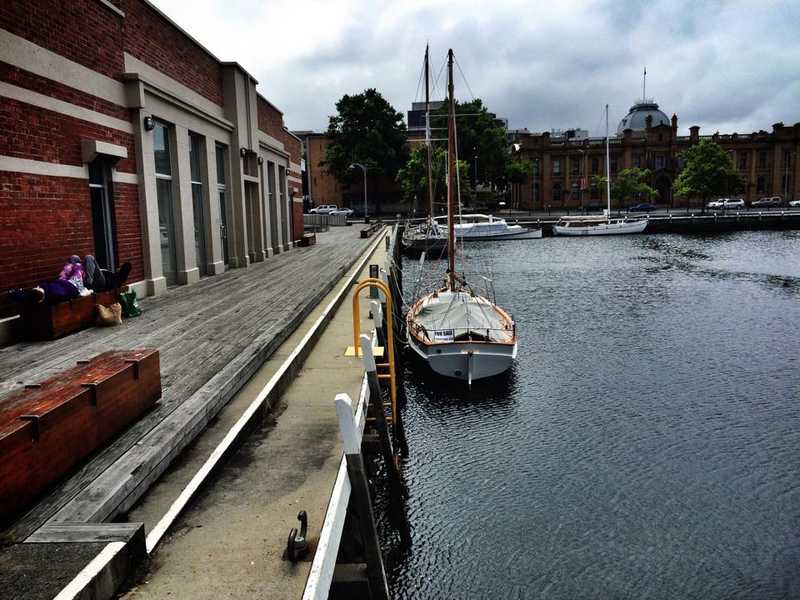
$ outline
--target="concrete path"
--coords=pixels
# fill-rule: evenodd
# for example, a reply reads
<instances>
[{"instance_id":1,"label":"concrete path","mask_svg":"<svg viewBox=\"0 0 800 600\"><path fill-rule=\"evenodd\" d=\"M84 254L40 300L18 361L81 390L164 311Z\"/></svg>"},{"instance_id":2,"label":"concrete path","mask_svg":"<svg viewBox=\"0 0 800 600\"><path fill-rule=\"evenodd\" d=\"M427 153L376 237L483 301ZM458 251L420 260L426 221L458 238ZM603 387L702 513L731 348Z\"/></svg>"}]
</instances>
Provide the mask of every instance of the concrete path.
<instances>
[{"instance_id":1,"label":"concrete path","mask_svg":"<svg viewBox=\"0 0 800 600\"><path fill-rule=\"evenodd\" d=\"M294 565L283 559L289 529L297 526L296 515L300 509L308 512L310 538L316 541L342 456L333 399L336 393L345 392L357 399L363 376L361 360L344 356L345 347L352 344L352 302L350 294L340 307L300 371L275 408L247 438L182 515L152 557L150 570L125 597L129 599L147 598L300 598L311 564L305 561ZM152 523L159 519L189 479L299 341L335 293L338 285L221 412L217 420L182 457L181 463L170 470L130 514L130 520ZM369 331L368 300L361 299L362 330ZM383 264L384 254L382 243L367 263ZM361 277L369 274L366 266Z\"/></svg>"}]
</instances>

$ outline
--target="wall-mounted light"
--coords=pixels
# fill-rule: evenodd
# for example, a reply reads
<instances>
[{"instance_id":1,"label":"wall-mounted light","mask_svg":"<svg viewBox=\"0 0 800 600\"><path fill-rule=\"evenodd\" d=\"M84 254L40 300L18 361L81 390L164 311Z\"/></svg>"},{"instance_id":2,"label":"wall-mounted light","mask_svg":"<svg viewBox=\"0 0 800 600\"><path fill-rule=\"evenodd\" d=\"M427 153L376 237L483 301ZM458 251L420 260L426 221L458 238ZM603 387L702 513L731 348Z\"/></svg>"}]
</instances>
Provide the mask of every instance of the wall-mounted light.
<instances>
[{"instance_id":1,"label":"wall-mounted light","mask_svg":"<svg viewBox=\"0 0 800 600\"><path fill-rule=\"evenodd\" d=\"M259 165L262 165L263 163L263 157L259 156L258 155L257 161Z\"/></svg>"},{"instance_id":2,"label":"wall-mounted light","mask_svg":"<svg viewBox=\"0 0 800 600\"><path fill-rule=\"evenodd\" d=\"M240 148L240 156L244 158L247 154L248 153L248 149L244 147Z\"/></svg>"},{"instance_id":3,"label":"wall-mounted light","mask_svg":"<svg viewBox=\"0 0 800 600\"><path fill-rule=\"evenodd\" d=\"M151 115L148 115L144 117L143 121L144 129L147 131L152 131L155 127L155 121Z\"/></svg>"}]
</instances>

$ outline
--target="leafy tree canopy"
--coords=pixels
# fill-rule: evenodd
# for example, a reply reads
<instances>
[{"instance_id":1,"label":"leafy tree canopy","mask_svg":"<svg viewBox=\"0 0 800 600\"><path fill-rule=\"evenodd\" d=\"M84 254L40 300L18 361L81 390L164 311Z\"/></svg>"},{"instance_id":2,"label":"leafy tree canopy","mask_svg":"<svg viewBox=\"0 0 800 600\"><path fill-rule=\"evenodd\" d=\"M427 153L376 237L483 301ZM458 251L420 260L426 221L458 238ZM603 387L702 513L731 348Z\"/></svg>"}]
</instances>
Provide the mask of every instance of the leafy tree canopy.
<instances>
[{"instance_id":1,"label":"leafy tree canopy","mask_svg":"<svg viewBox=\"0 0 800 600\"><path fill-rule=\"evenodd\" d=\"M632 199L644 197L651 197L657 195L657 191L647 183L650 173L649 169L635 168L628 168L620 171L612 180L612 184L611 193L613 198L621 202Z\"/></svg>"},{"instance_id":2,"label":"leafy tree canopy","mask_svg":"<svg viewBox=\"0 0 800 600\"><path fill-rule=\"evenodd\" d=\"M425 211L428 206L427 153L425 146L418 146L412 151L408 161L398 172L397 180L401 187L404 200L411 203L415 203L415 207ZM432 150L431 171L435 209L436 214L442 213L446 206L446 192L447 154L444 148L437 147ZM468 166L466 161L458 160L458 169L462 203L472 198L473 193L468 176Z\"/></svg>"},{"instance_id":3,"label":"leafy tree canopy","mask_svg":"<svg viewBox=\"0 0 800 600\"><path fill-rule=\"evenodd\" d=\"M354 163L364 164L371 171L379 172L391 177L395 176L399 168L404 165L407 157L406 138L406 130L402 114L395 110L376 89L370 88L359 94L343 96L336 104L337 114L330 117L327 135L330 141L326 149L324 164L327 171L343 183L349 183L361 176L360 171L356 173L348 167Z\"/></svg>"},{"instance_id":4,"label":"leafy tree canopy","mask_svg":"<svg viewBox=\"0 0 800 600\"><path fill-rule=\"evenodd\" d=\"M476 182L503 188L507 185L507 166L511 160L506 131L488 111L480 98L467 102L455 101L456 115L465 115L456 119L457 128L458 158L468 163L470 176L474 177L477 170ZM448 107L446 103L431 116L431 127L435 128L433 138L446 137ZM477 156L477 169L475 163Z\"/></svg>"},{"instance_id":5,"label":"leafy tree canopy","mask_svg":"<svg viewBox=\"0 0 800 600\"><path fill-rule=\"evenodd\" d=\"M704 139L695 145L681 153L681 157L685 160L685 165L673 185L676 194L686 198L701 198L705 207L705 201L713 197L734 193L740 190L744 184L744 178L736 171L732 158L724 149L712 140Z\"/></svg>"}]
</instances>

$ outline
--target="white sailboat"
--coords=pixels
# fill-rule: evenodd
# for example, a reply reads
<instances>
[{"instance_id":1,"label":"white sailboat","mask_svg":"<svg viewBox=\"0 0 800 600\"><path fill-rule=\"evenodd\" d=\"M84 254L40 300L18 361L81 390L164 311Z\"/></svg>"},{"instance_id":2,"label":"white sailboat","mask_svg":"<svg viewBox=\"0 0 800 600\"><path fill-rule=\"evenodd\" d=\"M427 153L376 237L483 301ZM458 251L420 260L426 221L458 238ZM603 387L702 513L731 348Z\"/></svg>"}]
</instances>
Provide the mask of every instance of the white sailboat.
<instances>
[{"instance_id":1,"label":"white sailboat","mask_svg":"<svg viewBox=\"0 0 800 600\"><path fill-rule=\"evenodd\" d=\"M456 129L453 76L453 53L451 49L448 53L448 96L449 108L448 131L448 230L447 243L448 267L444 286L418 299L406 314L407 338L410 348L437 373L449 377L466 380L470 386L472 381L500 374L510 367L517 354L517 340L515 324L511 316L488 299L476 294L456 271L455 203L458 186L457 182Z\"/></svg>"},{"instance_id":2,"label":"white sailboat","mask_svg":"<svg viewBox=\"0 0 800 600\"><path fill-rule=\"evenodd\" d=\"M646 219L633 219L625 217L611 218L611 189L608 108L606 103L606 174L607 208L602 216L587 216L561 217L553 227L554 234L564 236L583 236L614 235L640 233L644 231L648 223Z\"/></svg>"}]
</instances>

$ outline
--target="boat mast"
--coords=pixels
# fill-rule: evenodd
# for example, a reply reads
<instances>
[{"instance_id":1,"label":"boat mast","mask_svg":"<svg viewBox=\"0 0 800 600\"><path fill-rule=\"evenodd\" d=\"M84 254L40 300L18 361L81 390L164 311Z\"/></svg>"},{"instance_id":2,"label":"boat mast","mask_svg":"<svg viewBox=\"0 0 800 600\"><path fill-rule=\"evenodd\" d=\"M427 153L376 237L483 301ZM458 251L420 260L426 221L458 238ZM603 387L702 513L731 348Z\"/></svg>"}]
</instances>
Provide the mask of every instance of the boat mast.
<instances>
[{"instance_id":1,"label":"boat mast","mask_svg":"<svg viewBox=\"0 0 800 600\"><path fill-rule=\"evenodd\" d=\"M455 115L453 69L453 51L449 48L448 55L448 99L449 105L448 110L449 114L448 123L448 184L447 188L448 198L448 277L450 290L455 291L455 253L456 249L454 221L456 184L454 179L457 166L455 162L455 143Z\"/></svg>"},{"instance_id":2,"label":"boat mast","mask_svg":"<svg viewBox=\"0 0 800 600\"><path fill-rule=\"evenodd\" d=\"M611 214L611 196L610 189L611 185L610 170L610 158L609 141L608 108L608 104L606 104L605 108L606 116L606 156L607 196L607 216L610 220Z\"/></svg>"},{"instance_id":3,"label":"boat mast","mask_svg":"<svg viewBox=\"0 0 800 600\"><path fill-rule=\"evenodd\" d=\"M427 156L427 179L428 185L429 213L429 218L433 219L435 215L434 210L433 188L432 175L432 158L431 141L430 118L429 78L429 46L426 44L425 61L424 65L425 73L425 103L426 107L425 120L425 128Z\"/></svg>"}]
</instances>

